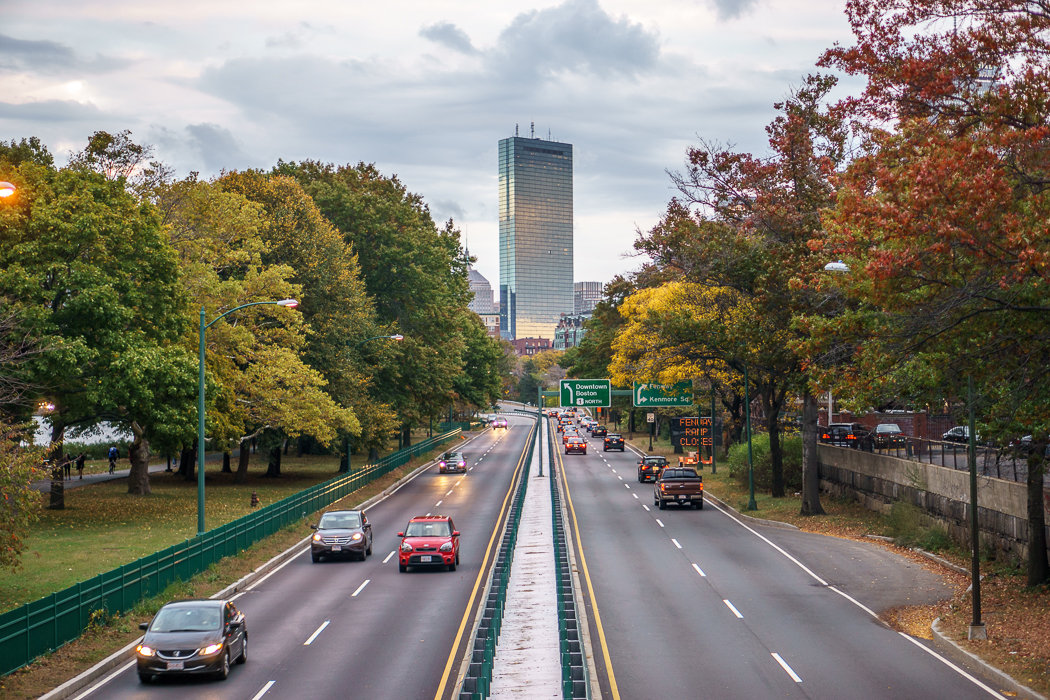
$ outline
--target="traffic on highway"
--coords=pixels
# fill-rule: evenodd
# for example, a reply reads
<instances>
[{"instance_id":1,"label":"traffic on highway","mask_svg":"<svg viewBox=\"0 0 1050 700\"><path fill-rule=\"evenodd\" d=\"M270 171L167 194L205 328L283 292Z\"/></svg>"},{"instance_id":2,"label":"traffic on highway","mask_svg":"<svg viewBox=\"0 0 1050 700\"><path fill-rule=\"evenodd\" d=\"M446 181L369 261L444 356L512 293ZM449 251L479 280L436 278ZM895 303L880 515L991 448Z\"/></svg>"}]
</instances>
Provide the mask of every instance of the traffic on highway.
<instances>
[{"instance_id":1,"label":"traffic on highway","mask_svg":"<svg viewBox=\"0 0 1050 700\"><path fill-rule=\"evenodd\" d=\"M897 605L937 599L944 591L936 576L883 550L851 541L750 524L732 516L714 501L705 509L701 467L670 465L633 449L607 451L608 437L573 419L550 418L551 468L558 471L586 611L588 655L596 672L591 680L591 698L717 697L722 698L1002 698L986 680L941 656L927 641L895 632L877 619L877 612ZM384 698L440 700L459 697L459 683L487 569L535 418L506 413L507 424L466 439L362 510L330 510L316 522L316 534L295 556L228 600L179 602L160 610L132 659L75 698ZM465 470L454 474L444 468L461 457Z\"/></svg>"}]
</instances>

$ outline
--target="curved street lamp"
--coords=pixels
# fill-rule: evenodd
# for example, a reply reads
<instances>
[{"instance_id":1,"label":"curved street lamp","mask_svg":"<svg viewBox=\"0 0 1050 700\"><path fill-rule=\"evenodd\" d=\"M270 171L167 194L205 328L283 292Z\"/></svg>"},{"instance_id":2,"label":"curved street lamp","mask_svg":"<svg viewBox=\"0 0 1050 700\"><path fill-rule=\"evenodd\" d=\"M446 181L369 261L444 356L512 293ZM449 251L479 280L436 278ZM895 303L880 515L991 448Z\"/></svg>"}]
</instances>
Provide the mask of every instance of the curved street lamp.
<instances>
[{"instance_id":1,"label":"curved street lamp","mask_svg":"<svg viewBox=\"0 0 1050 700\"><path fill-rule=\"evenodd\" d=\"M4 181L0 181L0 198L6 198L12 196L18 189L11 183Z\"/></svg>"},{"instance_id":2,"label":"curved street lamp","mask_svg":"<svg viewBox=\"0 0 1050 700\"><path fill-rule=\"evenodd\" d=\"M294 299L286 299L278 301L271 301L253 302L236 307L225 312L206 324L205 309L201 307L200 314L199 337L199 381L198 404L198 448L197 452L198 470L198 535L205 533L205 518L204 514L205 504L204 468L205 462L205 331L219 320L233 312L248 307L258 305L277 305L295 309L300 303Z\"/></svg>"}]
</instances>

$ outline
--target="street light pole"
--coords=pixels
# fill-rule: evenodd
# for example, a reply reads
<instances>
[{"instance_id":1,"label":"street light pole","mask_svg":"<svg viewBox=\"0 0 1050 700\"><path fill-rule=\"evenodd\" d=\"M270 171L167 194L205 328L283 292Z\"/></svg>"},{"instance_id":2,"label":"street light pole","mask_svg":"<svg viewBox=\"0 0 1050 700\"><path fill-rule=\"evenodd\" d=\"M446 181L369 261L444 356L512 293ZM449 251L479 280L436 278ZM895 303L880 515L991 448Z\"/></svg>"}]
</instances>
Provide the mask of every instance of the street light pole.
<instances>
[{"instance_id":1,"label":"street light pole","mask_svg":"<svg viewBox=\"0 0 1050 700\"><path fill-rule=\"evenodd\" d=\"M224 317L233 312L250 306L261 305L275 305L296 308L299 302L294 299L286 299L278 301L272 301L254 302L238 306L218 316L209 323L206 323L205 311L202 305L200 312L199 339L199 362L198 423L197 469L198 473L198 515L197 520L198 530L197 534L202 535L205 531L205 487L204 483L205 445L205 334L207 329Z\"/></svg>"},{"instance_id":2,"label":"street light pole","mask_svg":"<svg viewBox=\"0 0 1050 700\"><path fill-rule=\"evenodd\" d=\"M753 459L751 431L748 370L748 366L745 362L744 371L744 391L745 395L744 408L746 421L747 445L748 451L749 485L750 497L747 509L751 511L757 510L757 504L755 498L754 480Z\"/></svg>"},{"instance_id":3,"label":"street light pole","mask_svg":"<svg viewBox=\"0 0 1050 700\"><path fill-rule=\"evenodd\" d=\"M969 405L968 436L968 458L970 475L971 557L972 620L968 632L968 639L987 639L986 627L982 620L981 607L981 591L979 533L978 494L976 454L975 414L972 375L968 379L968 401Z\"/></svg>"}]
</instances>

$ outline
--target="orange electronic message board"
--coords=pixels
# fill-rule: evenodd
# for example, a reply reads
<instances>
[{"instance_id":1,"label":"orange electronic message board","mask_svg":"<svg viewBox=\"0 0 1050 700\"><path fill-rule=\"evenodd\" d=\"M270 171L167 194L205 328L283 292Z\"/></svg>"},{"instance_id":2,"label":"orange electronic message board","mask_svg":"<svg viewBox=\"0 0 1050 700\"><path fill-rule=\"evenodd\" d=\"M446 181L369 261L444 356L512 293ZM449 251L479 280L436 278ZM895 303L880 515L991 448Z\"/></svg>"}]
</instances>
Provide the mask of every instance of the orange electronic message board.
<instances>
[{"instance_id":1,"label":"orange electronic message board","mask_svg":"<svg viewBox=\"0 0 1050 700\"><path fill-rule=\"evenodd\" d=\"M697 449L703 447L719 446L722 444L721 437L721 429L722 421L720 417L713 420L709 417L678 417L669 419L670 423L672 444L679 447Z\"/></svg>"}]
</instances>

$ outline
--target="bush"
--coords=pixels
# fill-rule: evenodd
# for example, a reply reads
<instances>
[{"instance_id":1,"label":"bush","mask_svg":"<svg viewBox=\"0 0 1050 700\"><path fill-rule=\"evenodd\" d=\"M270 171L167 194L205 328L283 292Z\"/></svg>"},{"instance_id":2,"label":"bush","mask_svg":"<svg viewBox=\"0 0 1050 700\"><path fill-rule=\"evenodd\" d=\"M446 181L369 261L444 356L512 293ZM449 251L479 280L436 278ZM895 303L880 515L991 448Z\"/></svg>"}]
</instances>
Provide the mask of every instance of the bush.
<instances>
[{"instance_id":1,"label":"bush","mask_svg":"<svg viewBox=\"0 0 1050 700\"><path fill-rule=\"evenodd\" d=\"M780 443L783 460L783 473L786 491L796 491L802 488L802 440L800 435L785 436L781 435ZM752 434L752 445L755 485L756 490L770 491L772 487L772 458L768 434ZM747 446L745 442L731 446L727 461L730 475L740 483L746 485L748 480Z\"/></svg>"},{"instance_id":2,"label":"bush","mask_svg":"<svg viewBox=\"0 0 1050 700\"><path fill-rule=\"evenodd\" d=\"M898 501L893 504L887 519L889 534L898 546L911 547L916 547L929 551L938 551L948 549L952 546L952 542L946 529L925 516L920 508L910 503Z\"/></svg>"}]
</instances>

